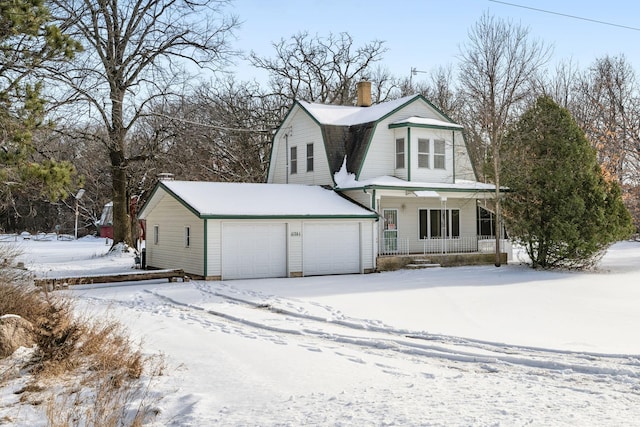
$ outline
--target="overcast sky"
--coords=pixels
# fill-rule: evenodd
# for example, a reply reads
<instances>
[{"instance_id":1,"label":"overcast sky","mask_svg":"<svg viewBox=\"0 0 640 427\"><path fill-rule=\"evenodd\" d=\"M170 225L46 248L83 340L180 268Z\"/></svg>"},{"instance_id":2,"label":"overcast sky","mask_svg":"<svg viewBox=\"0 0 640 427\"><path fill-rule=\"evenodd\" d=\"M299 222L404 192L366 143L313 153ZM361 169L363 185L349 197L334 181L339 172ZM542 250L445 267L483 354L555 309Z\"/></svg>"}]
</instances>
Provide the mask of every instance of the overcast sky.
<instances>
[{"instance_id":1,"label":"overcast sky","mask_svg":"<svg viewBox=\"0 0 640 427\"><path fill-rule=\"evenodd\" d=\"M275 52L271 44L302 31L323 36L333 33L347 32L353 37L355 46L361 46L373 40L383 40L388 50L380 64L397 77L409 76L411 68L428 72L439 65L456 64L460 48L468 39L467 33L485 11L497 17L511 20L529 28L531 36L554 46L552 63L564 58L572 58L582 69L606 54L615 55L624 54L636 71L640 72L640 3L623 0L596 1L520 0L507 0L506 3L487 0L235 0L229 10L238 16L243 23L237 34L236 48L247 52L254 51L263 56L273 56ZM265 80L264 75L240 62L235 70L238 80ZM528 9L524 7L546 10L546 12ZM577 16L582 20L559 14ZM419 80L427 75L417 75Z\"/></svg>"}]
</instances>

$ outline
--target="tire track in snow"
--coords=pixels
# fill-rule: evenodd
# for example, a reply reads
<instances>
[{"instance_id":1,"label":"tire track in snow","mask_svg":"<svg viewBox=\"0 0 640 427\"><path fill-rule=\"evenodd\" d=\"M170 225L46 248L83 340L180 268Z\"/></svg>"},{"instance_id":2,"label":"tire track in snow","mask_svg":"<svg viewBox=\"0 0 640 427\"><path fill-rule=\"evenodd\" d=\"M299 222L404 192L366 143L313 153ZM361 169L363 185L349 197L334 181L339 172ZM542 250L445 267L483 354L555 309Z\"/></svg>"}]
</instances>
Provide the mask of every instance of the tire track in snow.
<instances>
[{"instance_id":1,"label":"tire track in snow","mask_svg":"<svg viewBox=\"0 0 640 427\"><path fill-rule=\"evenodd\" d=\"M595 362L610 358L616 365L622 364L631 367L623 372L639 375L640 361L640 355L594 353L558 350L527 346L519 346L493 342L422 332L414 332L404 329L398 329L377 321L355 319L345 320L336 318L336 312L331 307L320 306L330 312L330 317L317 316L296 312L277 306L273 303L257 302L218 292L211 291L203 286L198 286L199 291L252 307L265 309L275 313L297 318L338 325L358 330L365 330L431 342L439 342L444 344L474 348L503 355L499 360L514 364L522 364L516 354L526 354L529 358L533 355L548 357L555 355L559 357L571 357L580 362L584 361ZM554 362L550 369L559 370L571 369L571 365ZM251 291L248 295L268 300L274 298L261 296L257 293ZM450 350L435 346L429 346L429 348L445 352ZM604 370L596 373L610 374L619 370ZM468 356L479 356L473 352L464 352L460 354ZM534 362L530 367L545 367L538 363ZM281 302L281 298L275 296L276 301ZM317 306L320 304L311 303Z\"/></svg>"},{"instance_id":2,"label":"tire track in snow","mask_svg":"<svg viewBox=\"0 0 640 427\"><path fill-rule=\"evenodd\" d=\"M189 303L182 302L153 290L144 291L174 305L221 318L227 321L249 327L274 333L318 338L323 341L352 346L370 351L391 351L409 356L431 358L458 362L473 363L486 372L496 372L503 366L517 366L566 374L577 373L591 376L616 378L640 394L640 362L637 357L626 355L613 355L584 353L505 345L490 342L470 340L462 338L411 332L382 325L378 322L346 318L335 319L335 310L331 312L332 316L326 317L293 311L277 305L273 302L265 302L265 298L257 302L251 300L214 291L198 286L201 292L226 300L242 309L264 311L274 316L268 321L279 321L291 323L291 317L299 322L299 327L281 327L266 324L264 318L257 321L218 309L214 310ZM319 325L331 328L331 333L317 327ZM357 332L357 334L348 334L343 331ZM435 341L441 345L428 344ZM282 303L282 299L277 297L277 302ZM330 306L321 308L331 310ZM251 296L260 298L256 293Z\"/></svg>"}]
</instances>

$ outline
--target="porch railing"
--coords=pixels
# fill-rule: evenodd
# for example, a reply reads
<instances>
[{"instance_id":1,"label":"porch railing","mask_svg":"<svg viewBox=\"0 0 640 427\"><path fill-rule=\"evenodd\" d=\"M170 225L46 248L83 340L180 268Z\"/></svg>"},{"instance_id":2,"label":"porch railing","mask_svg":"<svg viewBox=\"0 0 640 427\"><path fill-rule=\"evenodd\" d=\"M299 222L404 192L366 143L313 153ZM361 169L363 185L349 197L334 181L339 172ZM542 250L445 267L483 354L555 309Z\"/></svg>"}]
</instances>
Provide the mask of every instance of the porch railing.
<instances>
[{"instance_id":1,"label":"porch railing","mask_svg":"<svg viewBox=\"0 0 640 427\"><path fill-rule=\"evenodd\" d=\"M422 240L423 246L423 254L450 253L465 253L478 252L478 236L474 235L469 236L461 236L453 238L440 238L424 239Z\"/></svg>"},{"instance_id":2,"label":"porch railing","mask_svg":"<svg viewBox=\"0 0 640 427\"><path fill-rule=\"evenodd\" d=\"M409 254L410 247L408 238L403 239L399 238L382 238L380 240L379 255L405 255Z\"/></svg>"},{"instance_id":3,"label":"porch railing","mask_svg":"<svg viewBox=\"0 0 640 427\"><path fill-rule=\"evenodd\" d=\"M410 253L436 254L459 253L490 253L495 251L495 238L490 236L467 235L454 238L448 238L444 239L440 238L424 239L392 238L380 238L379 255L406 255ZM501 240L501 245L506 249L510 250L510 246L509 242L505 240Z\"/></svg>"}]
</instances>

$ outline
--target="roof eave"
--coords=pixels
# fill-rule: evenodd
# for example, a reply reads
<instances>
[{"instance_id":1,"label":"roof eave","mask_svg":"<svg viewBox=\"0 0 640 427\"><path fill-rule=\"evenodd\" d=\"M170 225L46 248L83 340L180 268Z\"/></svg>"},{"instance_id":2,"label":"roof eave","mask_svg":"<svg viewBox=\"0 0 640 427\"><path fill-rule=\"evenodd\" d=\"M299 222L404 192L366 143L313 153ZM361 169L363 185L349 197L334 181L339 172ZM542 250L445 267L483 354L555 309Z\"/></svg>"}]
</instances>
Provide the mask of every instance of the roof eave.
<instances>
[{"instance_id":1,"label":"roof eave","mask_svg":"<svg viewBox=\"0 0 640 427\"><path fill-rule=\"evenodd\" d=\"M385 190L408 191L429 191L452 192L488 193L495 193L495 188L453 188L434 186L398 186L374 184L368 184L358 187L348 187L346 188L336 187L334 191L341 192L355 190ZM500 192L503 193L509 192L509 188L501 187Z\"/></svg>"},{"instance_id":2,"label":"roof eave","mask_svg":"<svg viewBox=\"0 0 640 427\"><path fill-rule=\"evenodd\" d=\"M318 219L378 219L378 214L367 214L359 215L355 214L333 215L293 214L295 215L241 215L219 214L204 214L200 217L203 219L247 219L254 220L261 219L259 220L272 219L276 220L287 219L309 219L313 220Z\"/></svg>"},{"instance_id":3,"label":"roof eave","mask_svg":"<svg viewBox=\"0 0 640 427\"><path fill-rule=\"evenodd\" d=\"M390 129L407 127L422 128L437 129L442 130L463 131L463 127L459 125L453 126L439 125L425 124L421 124L406 122L400 123L393 123L388 125Z\"/></svg>"}]
</instances>

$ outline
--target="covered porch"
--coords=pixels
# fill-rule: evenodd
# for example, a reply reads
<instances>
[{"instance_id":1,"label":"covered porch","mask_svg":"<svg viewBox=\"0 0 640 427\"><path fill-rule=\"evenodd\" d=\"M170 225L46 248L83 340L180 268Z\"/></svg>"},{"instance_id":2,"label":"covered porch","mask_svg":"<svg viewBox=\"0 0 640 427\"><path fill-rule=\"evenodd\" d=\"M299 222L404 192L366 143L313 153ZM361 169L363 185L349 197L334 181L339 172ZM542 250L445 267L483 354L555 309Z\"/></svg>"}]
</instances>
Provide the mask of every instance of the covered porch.
<instances>
[{"instance_id":1,"label":"covered porch","mask_svg":"<svg viewBox=\"0 0 640 427\"><path fill-rule=\"evenodd\" d=\"M468 181L453 183L416 183L403 181L393 177L385 177L386 181L367 183L357 190L353 189L344 191L345 195L369 206L379 214L381 219L378 224L378 256L474 254L495 254L495 216L492 210L492 201L495 197L495 189L494 185ZM511 260L511 245L504 235L500 235L500 248Z\"/></svg>"}]
</instances>

